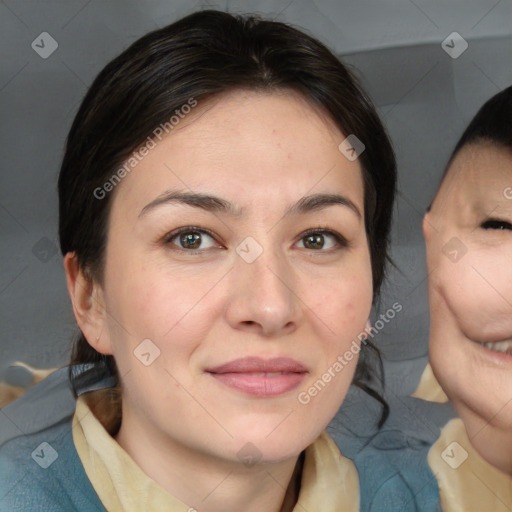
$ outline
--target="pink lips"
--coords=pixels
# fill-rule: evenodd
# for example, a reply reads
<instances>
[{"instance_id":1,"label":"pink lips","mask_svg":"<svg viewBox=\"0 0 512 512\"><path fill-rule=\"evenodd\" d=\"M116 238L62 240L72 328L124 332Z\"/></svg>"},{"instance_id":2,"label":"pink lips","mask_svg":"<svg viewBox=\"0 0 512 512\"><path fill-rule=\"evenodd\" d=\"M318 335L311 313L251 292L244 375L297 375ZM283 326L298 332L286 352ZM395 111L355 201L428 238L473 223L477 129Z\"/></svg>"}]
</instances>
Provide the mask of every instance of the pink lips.
<instances>
[{"instance_id":1,"label":"pink lips","mask_svg":"<svg viewBox=\"0 0 512 512\"><path fill-rule=\"evenodd\" d=\"M305 366L292 359L283 357L266 360L255 357L248 357L235 360L225 364L206 370L218 381L227 386L247 394L259 397L272 397L288 392L300 385L308 372Z\"/></svg>"}]
</instances>

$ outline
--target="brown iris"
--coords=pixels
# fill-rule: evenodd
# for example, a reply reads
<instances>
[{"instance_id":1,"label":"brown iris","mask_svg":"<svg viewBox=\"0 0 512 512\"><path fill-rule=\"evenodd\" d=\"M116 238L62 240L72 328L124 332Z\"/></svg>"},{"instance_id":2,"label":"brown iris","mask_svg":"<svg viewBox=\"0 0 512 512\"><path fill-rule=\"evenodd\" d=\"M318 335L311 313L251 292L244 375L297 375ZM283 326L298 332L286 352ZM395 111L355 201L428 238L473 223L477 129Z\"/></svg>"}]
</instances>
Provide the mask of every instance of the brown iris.
<instances>
[{"instance_id":1,"label":"brown iris","mask_svg":"<svg viewBox=\"0 0 512 512\"><path fill-rule=\"evenodd\" d=\"M199 248L201 241L201 234L197 232L188 232L180 235L180 242L182 247L186 248L195 249Z\"/></svg>"},{"instance_id":2,"label":"brown iris","mask_svg":"<svg viewBox=\"0 0 512 512\"><path fill-rule=\"evenodd\" d=\"M325 241L324 236L321 234L312 234L314 235L309 235L304 238L304 246L309 249L319 249L323 248Z\"/></svg>"}]
</instances>

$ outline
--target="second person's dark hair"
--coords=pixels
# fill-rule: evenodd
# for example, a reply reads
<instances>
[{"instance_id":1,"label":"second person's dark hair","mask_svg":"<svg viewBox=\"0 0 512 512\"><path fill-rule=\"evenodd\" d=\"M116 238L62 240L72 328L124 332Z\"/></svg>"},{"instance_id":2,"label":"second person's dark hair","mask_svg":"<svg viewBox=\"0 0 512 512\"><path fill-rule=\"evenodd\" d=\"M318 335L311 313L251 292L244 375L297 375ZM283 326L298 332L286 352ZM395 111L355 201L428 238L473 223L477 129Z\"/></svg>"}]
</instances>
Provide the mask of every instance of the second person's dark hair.
<instances>
[{"instance_id":1,"label":"second person's dark hair","mask_svg":"<svg viewBox=\"0 0 512 512\"><path fill-rule=\"evenodd\" d=\"M469 124L455 147L450 160L452 160L462 147L472 143L483 141L488 141L507 148L512 149L512 86L510 86L489 99L479 110Z\"/></svg>"},{"instance_id":2,"label":"second person's dark hair","mask_svg":"<svg viewBox=\"0 0 512 512\"><path fill-rule=\"evenodd\" d=\"M462 148L468 145L486 141L502 147L512 150L512 86L509 86L486 101L475 115L467 127L458 141L452 153L444 170L437 191L439 189L444 180L453 161Z\"/></svg>"}]
</instances>

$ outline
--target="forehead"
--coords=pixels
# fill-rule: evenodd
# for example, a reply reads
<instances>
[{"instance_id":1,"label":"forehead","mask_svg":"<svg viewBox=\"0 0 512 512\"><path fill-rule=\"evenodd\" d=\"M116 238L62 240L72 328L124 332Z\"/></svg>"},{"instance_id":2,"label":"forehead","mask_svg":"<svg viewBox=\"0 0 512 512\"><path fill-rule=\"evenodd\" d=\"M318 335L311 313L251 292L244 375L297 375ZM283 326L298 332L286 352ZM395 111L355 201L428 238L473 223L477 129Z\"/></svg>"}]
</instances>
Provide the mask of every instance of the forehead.
<instances>
[{"instance_id":1,"label":"forehead","mask_svg":"<svg viewBox=\"0 0 512 512\"><path fill-rule=\"evenodd\" d=\"M172 188L219 194L234 193L237 199L261 199L264 193L267 198L274 197L291 201L304 194L329 190L335 187L356 196L351 198L362 208L363 184L359 160L350 161L339 151L338 146L345 137L330 118L319 109L312 107L300 94L289 91L266 93L250 91L235 91L214 98L197 106L189 117L185 117L171 133L162 139L125 179L119 188L119 197L138 204L153 199L156 193Z\"/></svg>"},{"instance_id":2,"label":"forehead","mask_svg":"<svg viewBox=\"0 0 512 512\"><path fill-rule=\"evenodd\" d=\"M435 199L444 204L449 199L455 204L468 201L477 202L484 202L489 199L500 200L504 198L503 193L505 188L512 185L512 152L508 149L489 142L481 142L468 145L462 148L456 156L450 166Z\"/></svg>"},{"instance_id":3,"label":"forehead","mask_svg":"<svg viewBox=\"0 0 512 512\"><path fill-rule=\"evenodd\" d=\"M312 104L305 97L292 90L284 89L271 92L263 92L248 90L238 90L230 91L214 97L199 105L189 118L186 118L168 138L168 143L176 150L183 148L194 148L194 156L198 156L202 153L219 152L221 157L227 153L234 155L255 152L259 149L268 151L269 146L291 151L288 155L289 159L302 155L312 155L316 147L316 157L329 146L338 146L341 133L328 114Z\"/></svg>"}]
</instances>

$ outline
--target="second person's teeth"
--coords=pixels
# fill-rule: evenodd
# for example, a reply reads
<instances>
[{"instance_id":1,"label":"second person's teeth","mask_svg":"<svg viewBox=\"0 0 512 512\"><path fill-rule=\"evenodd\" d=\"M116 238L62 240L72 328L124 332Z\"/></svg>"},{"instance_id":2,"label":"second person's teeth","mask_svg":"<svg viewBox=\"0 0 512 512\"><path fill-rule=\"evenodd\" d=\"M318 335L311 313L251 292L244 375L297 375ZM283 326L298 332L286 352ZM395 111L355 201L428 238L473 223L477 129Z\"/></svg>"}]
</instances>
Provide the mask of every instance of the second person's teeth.
<instances>
[{"instance_id":1,"label":"second person's teeth","mask_svg":"<svg viewBox=\"0 0 512 512\"><path fill-rule=\"evenodd\" d=\"M508 353L512 354L512 341L500 341L502 342L486 343L480 342L479 344L484 347L490 350L497 352L504 353Z\"/></svg>"}]
</instances>

